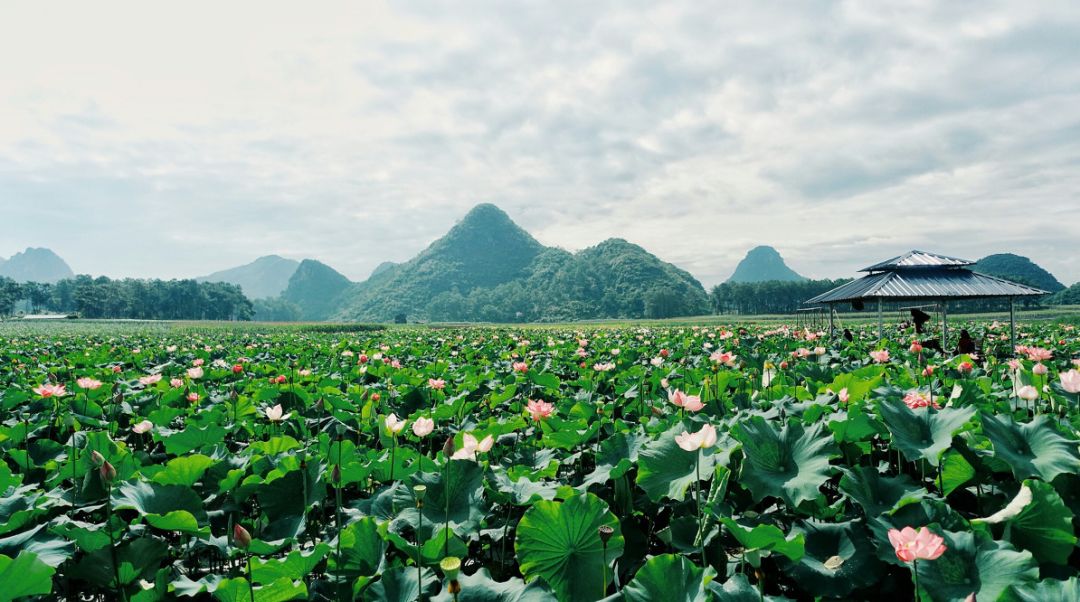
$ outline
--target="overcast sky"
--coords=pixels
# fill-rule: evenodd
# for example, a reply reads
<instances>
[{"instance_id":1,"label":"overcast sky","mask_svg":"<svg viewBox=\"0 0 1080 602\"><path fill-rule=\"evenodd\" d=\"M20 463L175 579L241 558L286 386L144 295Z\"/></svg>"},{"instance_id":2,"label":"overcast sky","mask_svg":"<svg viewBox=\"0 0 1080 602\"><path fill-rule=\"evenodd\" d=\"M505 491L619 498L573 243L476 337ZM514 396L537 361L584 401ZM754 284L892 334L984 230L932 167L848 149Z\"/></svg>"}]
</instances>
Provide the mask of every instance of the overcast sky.
<instances>
[{"instance_id":1,"label":"overcast sky","mask_svg":"<svg viewBox=\"0 0 1080 602\"><path fill-rule=\"evenodd\" d=\"M30 246L49 246L80 273L164 278L201 275L270 254L319 259L360 281L382 260L403 261L418 253L478 202L493 202L545 244L578 250L610 237L625 238L692 272L707 286L726 279L750 246L773 244L795 270L810 277L850 277L858 268L914 248L974 259L993 252L1019 252L1049 269L1067 285L1080 279L1080 2L741 2L472 2L141 2L3 3L0 7L0 257Z\"/></svg>"}]
</instances>

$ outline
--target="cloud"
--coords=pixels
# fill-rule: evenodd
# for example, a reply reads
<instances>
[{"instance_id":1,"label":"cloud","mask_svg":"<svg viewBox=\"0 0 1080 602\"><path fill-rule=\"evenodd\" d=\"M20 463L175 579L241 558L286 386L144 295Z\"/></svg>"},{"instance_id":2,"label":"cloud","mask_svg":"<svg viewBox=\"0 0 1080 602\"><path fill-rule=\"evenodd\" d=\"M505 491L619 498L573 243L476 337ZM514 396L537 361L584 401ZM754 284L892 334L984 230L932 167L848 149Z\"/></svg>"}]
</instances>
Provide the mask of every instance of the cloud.
<instances>
[{"instance_id":1,"label":"cloud","mask_svg":"<svg viewBox=\"0 0 1080 602\"><path fill-rule=\"evenodd\" d=\"M724 280L749 247L771 243L799 273L819 277L851 276L858 268L916 247L973 258L1004 251L1028 255L1067 283L1079 280L1080 132L1080 8L1073 2L908 3L765 2L723 7L694 2L431 2L405 4L334 2L302 7L273 3L73 6L63 22L33 4L0 7L0 55L9 85L0 96L0 256L31 246L51 246L79 271L117 276L193 276L244 263L264 253L317 258L360 280L384 260L403 261L420 251L478 202L494 202L545 243L578 250L610 237L623 237L690 271L708 285Z\"/></svg>"}]
</instances>

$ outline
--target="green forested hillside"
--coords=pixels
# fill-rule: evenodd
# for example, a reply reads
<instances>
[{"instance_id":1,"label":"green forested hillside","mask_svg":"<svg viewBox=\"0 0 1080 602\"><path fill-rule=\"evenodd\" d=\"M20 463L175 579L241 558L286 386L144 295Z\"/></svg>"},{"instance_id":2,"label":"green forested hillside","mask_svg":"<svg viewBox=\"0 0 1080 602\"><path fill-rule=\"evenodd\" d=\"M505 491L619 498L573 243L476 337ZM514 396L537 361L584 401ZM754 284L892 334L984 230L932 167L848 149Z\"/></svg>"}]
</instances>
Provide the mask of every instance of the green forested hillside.
<instances>
[{"instance_id":1,"label":"green forested hillside","mask_svg":"<svg viewBox=\"0 0 1080 602\"><path fill-rule=\"evenodd\" d=\"M304 320L326 320L337 306L338 296L352 284L346 277L327 265L315 260L306 259L301 262L292 276L286 289L281 295L281 299L294 304L300 308L300 318Z\"/></svg>"},{"instance_id":2,"label":"green forested hillside","mask_svg":"<svg viewBox=\"0 0 1080 602\"><path fill-rule=\"evenodd\" d=\"M710 307L703 286L687 272L660 260L638 246L616 238L574 254L560 249L544 247L494 205L478 205L444 236L412 260L384 269L341 295L341 308L332 316L340 319L388 321L403 313L411 320L452 321L546 321L603 318L665 317L706 313Z\"/></svg>"},{"instance_id":3,"label":"green forested hillside","mask_svg":"<svg viewBox=\"0 0 1080 602\"><path fill-rule=\"evenodd\" d=\"M1021 256L1010 253L1001 253L987 256L979 260L974 266L974 270L988 275L999 277L1042 289L1052 293L1062 290L1066 287L1050 273L1026 257Z\"/></svg>"}]
</instances>

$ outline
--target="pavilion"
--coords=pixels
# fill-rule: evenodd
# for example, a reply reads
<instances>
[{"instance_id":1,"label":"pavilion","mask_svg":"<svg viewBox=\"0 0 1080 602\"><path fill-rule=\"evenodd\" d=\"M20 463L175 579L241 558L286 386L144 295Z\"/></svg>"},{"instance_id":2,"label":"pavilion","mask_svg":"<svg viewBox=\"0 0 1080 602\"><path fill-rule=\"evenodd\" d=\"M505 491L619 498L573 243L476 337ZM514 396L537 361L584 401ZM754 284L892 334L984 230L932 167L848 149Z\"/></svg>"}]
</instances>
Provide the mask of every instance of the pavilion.
<instances>
[{"instance_id":1,"label":"pavilion","mask_svg":"<svg viewBox=\"0 0 1080 602\"><path fill-rule=\"evenodd\" d=\"M1019 297L1037 297L1048 293L1042 290L1007 280L975 272L969 269L975 262L927 252L915 250L862 269L867 275L805 301L806 305L827 306L829 311L829 333L833 334L833 308L838 303L851 303L857 306L876 299L877 305L878 337L883 339L883 304L893 303L927 301L936 303L940 309L942 330L941 343L943 349L948 349L947 340L948 331L947 310L949 301L1001 298L1008 298L1009 306L1011 339L1014 347L1016 342L1014 300Z\"/></svg>"}]
</instances>

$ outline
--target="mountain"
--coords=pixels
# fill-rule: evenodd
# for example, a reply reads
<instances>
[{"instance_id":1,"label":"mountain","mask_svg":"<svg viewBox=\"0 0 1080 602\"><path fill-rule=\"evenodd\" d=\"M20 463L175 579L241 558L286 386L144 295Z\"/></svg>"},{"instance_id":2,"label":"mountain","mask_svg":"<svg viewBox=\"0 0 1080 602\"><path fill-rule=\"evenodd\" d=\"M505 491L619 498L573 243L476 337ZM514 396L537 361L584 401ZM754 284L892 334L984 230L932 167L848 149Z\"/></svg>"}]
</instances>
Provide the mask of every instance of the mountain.
<instances>
[{"instance_id":1,"label":"mountain","mask_svg":"<svg viewBox=\"0 0 1080 602\"><path fill-rule=\"evenodd\" d=\"M389 261L384 261L374 268L369 277L374 277L398 265L397 263Z\"/></svg>"},{"instance_id":2,"label":"mountain","mask_svg":"<svg viewBox=\"0 0 1080 602\"><path fill-rule=\"evenodd\" d=\"M795 281L807 279L795 272L788 267L779 253L772 246L759 246L750 250L736 268L734 272L727 282Z\"/></svg>"},{"instance_id":3,"label":"mountain","mask_svg":"<svg viewBox=\"0 0 1080 602\"><path fill-rule=\"evenodd\" d=\"M238 285L249 299L276 297L284 291L288 285L290 279L299 266L300 262L275 255L268 255L259 258L248 264L216 272L195 279L202 282L225 282Z\"/></svg>"},{"instance_id":4,"label":"mountain","mask_svg":"<svg viewBox=\"0 0 1080 602\"><path fill-rule=\"evenodd\" d=\"M619 239L609 240L575 254L542 245L493 204L482 204L474 208L451 230L411 260L376 271L371 278L342 292L338 300L340 307L330 315L335 319L388 321L403 313L412 320L451 321L545 321L605 318L663 317L707 313L709 304L703 287L690 274L653 256L640 247Z\"/></svg>"},{"instance_id":5,"label":"mountain","mask_svg":"<svg viewBox=\"0 0 1080 602\"><path fill-rule=\"evenodd\" d=\"M48 248L28 248L24 251L16 254L0 264L0 276L11 278L19 282L29 282L54 283L62 279L74 277L74 273L65 261Z\"/></svg>"},{"instance_id":6,"label":"mountain","mask_svg":"<svg viewBox=\"0 0 1080 602\"><path fill-rule=\"evenodd\" d=\"M977 261L973 267L974 271L1014 281L1036 287L1052 293L1065 289L1064 285L1060 282L1049 272L1033 262L1029 258L1009 253L1002 253L987 256Z\"/></svg>"},{"instance_id":7,"label":"mountain","mask_svg":"<svg viewBox=\"0 0 1080 602\"><path fill-rule=\"evenodd\" d=\"M280 298L299 306L302 320L326 320L336 305L336 297L353 284L346 277L327 265L313 259L304 259L289 279L287 287Z\"/></svg>"}]
</instances>

